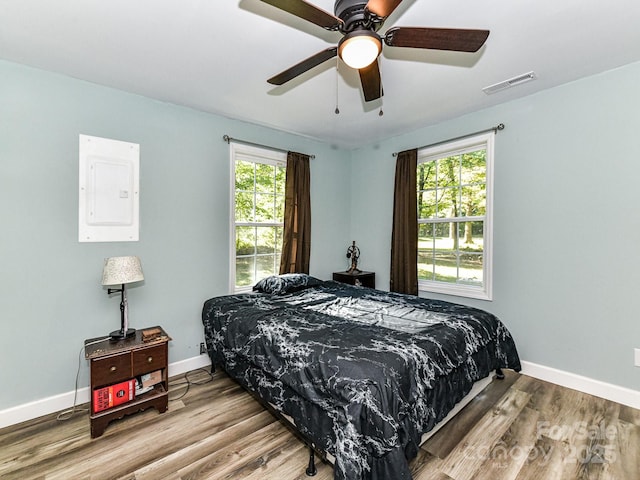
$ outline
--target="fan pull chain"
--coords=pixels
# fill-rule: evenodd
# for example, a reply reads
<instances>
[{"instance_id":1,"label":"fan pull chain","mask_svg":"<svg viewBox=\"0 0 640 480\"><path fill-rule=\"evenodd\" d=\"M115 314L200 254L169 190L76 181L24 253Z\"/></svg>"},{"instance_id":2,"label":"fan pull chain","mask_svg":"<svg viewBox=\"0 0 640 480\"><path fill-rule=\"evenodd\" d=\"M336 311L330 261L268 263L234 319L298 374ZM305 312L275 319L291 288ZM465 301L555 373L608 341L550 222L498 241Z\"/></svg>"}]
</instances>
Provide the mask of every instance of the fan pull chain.
<instances>
[{"instance_id":1,"label":"fan pull chain","mask_svg":"<svg viewBox=\"0 0 640 480\"><path fill-rule=\"evenodd\" d=\"M381 73L380 75L380 107L378 115L381 117L385 114L384 113L382 109L383 99L383 91Z\"/></svg>"},{"instance_id":2,"label":"fan pull chain","mask_svg":"<svg viewBox=\"0 0 640 480\"><path fill-rule=\"evenodd\" d=\"M339 74L339 58L336 54L336 107L334 112L337 116L340 112L338 105L339 101L338 94Z\"/></svg>"}]
</instances>

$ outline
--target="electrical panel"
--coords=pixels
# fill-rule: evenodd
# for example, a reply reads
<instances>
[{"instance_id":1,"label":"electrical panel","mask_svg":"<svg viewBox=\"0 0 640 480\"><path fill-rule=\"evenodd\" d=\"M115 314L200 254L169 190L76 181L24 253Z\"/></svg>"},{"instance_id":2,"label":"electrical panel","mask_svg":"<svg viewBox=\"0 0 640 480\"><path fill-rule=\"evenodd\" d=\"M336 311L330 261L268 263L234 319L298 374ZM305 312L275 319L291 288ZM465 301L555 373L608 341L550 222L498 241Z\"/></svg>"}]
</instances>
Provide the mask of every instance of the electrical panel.
<instances>
[{"instance_id":1,"label":"electrical panel","mask_svg":"<svg viewBox=\"0 0 640 480\"><path fill-rule=\"evenodd\" d=\"M139 144L132 143L85 135L79 135L79 242L88 242L139 241Z\"/></svg>"}]
</instances>

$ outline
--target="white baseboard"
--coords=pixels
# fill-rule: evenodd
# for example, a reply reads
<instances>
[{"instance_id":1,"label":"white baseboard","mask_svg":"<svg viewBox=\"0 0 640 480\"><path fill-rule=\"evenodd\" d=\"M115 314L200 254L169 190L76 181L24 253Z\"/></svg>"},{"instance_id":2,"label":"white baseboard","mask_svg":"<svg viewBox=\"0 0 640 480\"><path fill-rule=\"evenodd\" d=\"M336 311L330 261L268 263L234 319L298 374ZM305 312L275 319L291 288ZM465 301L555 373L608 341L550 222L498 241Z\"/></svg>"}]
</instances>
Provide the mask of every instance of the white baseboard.
<instances>
[{"instance_id":1,"label":"white baseboard","mask_svg":"<svg viewBox=\"0 0 640 480\"><path fill-rule=\"evenodd\" d=\"M532 377L602 398L635 408L640 410L640 391L630 389L568 372L529 362L522 361L522 369L521 373Z\"/></svg>"},{"instance_id":2,"label":"white baseboard","mask_svg":"<svg viewBox=\"0 0 640 480\"><path fill-rule=\"evenodd\" d=\"M206 355L199 355L199 356L172 363L168 365L169 373L169 377L171 377L185 373L189 371L195 370L201 368L209 367L211 364L210 358Z\"/></svg>"},{"instance_id":3,"label":"white baseboard","mask_svg":"<svg viewBox=\"0 0 640 480\"><path fill-rule=\"evenodd\" d=\"M633 390L582 376L529 362L522 361L522 373L526 375L609 400L640 409L640 391ZM56 412L71 408L74 400L74 392L72 391L13 407L0 411L0 428L2 428ZM210 366L210 358L204 354L169 364L169 377L175 376L193 370ZM85 387L78 390L76 404L81 404L89 402L89 388Z\"/></svg>"},{"instance_id":4,"label":"white baseboard","mask_svg":"<svg viewBox=\"0 0 640 480\"><path fill-rule=\"evenodd\" d=\"M74 391L71 391L13 407L4 410L0 410L0 428L2 428L63 410L72 408L74 403ZM168 368L170 377L178 375L193 370L210 366L211 362L209 357L205 355L199 355L199 356L169 364ZM89 387L78 388L76 406L90 401Z\"/></svg>"}]
</instances>

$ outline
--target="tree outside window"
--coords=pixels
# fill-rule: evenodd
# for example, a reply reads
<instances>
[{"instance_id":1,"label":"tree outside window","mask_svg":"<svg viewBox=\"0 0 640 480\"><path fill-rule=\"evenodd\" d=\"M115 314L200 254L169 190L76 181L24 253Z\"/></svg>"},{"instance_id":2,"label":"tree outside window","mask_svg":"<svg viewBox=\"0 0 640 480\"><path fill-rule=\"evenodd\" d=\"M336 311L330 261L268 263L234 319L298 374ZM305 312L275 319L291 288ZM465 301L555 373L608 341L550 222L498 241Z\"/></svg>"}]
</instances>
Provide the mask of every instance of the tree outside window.
<instances>
[{"instance_id":1,"label":"tree outside window","mask_svg":"<svg viewBox=\"0 0 640 480\"><path fill-rule=\"evenodd\" d=\"M282 234L284 215L285 181L286 169L286 154L242 145L233 145L232 152L233 206L233 264L231 270L231 279L232 291L240 291L249 290L259 279L278 273L282 246Z\"/></svg>"},{"instance_id":2,"label":"tree outside window","mask_svg":"<svg viewBox=\"0 0 640 480\"><path fill-rule=\"evenodd\" d=\"M430 149L419 151L417 175L418 229L418 277L420 290L424 290L480 298L490 298L490 229L491 223L490 198L493 133Z\"/></svg>"}]
</instances>

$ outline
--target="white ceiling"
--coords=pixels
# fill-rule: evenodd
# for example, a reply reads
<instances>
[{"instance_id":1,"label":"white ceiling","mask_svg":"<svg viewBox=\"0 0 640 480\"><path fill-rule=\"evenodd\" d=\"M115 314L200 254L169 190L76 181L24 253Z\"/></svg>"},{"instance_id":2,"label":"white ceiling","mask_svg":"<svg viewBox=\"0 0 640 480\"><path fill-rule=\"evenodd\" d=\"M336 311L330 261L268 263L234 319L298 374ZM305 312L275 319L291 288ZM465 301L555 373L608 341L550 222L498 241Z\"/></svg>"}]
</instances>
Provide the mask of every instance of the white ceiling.
<instances>
[{"instance_id":1,"label":"white ceiling","mask_svg":"<svg viewBox=\"0 0 640 480\"><path fill-rule=\"evenodd\" d=\"M385 47L380 63L385 94L382 101L363 102L357 73L342 64L336 76L336 61L329 61L281 87L270 86L265 79L335 43L341 37L256 0L0 0L0 58L55 72L164 101L292 132L344 147L364 145L590 75L640 60L640 2L633 0L404 0L382 27L381 34L392 26L422 26L490 29L491 33L485 46L476 54ZM481 91L483 87L534 70L538 80L488 96ZM333 13L333 0L315 0L310 3ZM340 114L335 114L337 84Z\"/></svg>"}]
</instances>

